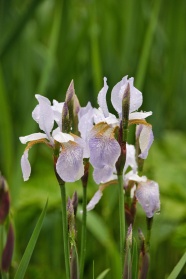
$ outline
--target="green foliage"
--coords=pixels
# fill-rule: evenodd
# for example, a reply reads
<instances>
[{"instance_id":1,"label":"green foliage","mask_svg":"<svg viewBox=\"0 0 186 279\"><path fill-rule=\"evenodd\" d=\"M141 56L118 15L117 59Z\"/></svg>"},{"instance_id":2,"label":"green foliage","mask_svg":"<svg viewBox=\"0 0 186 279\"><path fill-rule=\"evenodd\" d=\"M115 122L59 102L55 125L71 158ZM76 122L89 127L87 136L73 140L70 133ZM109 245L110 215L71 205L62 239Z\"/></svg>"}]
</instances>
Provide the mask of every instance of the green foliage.
<instances>
[{"instance_id":1,"label":"green foliage","mask_svg":"<svg viewBox=\"0 0 186 279\"><path fill-rule=\"evenodd\" d=\"M24 254L22 258L18 268L17 270L14 278L17 279L21 279L25 277L25 274L33 252L35 246L40 232L42 227L43 221L46 213L48 201L47 201L45 206L39 218L32 235L26 249Z\"/></svg>"}]
</instances>

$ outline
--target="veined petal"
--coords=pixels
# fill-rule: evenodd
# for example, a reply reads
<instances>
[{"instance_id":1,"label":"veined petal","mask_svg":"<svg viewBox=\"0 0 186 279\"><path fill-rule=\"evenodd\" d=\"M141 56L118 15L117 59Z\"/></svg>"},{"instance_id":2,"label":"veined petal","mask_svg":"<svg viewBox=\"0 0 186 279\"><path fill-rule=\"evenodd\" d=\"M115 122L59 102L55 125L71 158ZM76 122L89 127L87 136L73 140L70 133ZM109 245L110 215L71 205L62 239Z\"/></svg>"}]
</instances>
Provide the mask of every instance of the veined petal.
<instances>
[{"instance_id":1,"label":"veined petal","mask_svg":"<svg viewBox=\"0 0 186 279\"><path fill-rule=\"evenodd\" d=\"M154 181L150 181L148 180L147 182L143 182L139 183L139 184L136 191L136 197L143 208L148 218L149 218L153 217L154 213L159 211L160 209L159 189L159 184Z\"/></svg>"},{"instance_id":2,"label":"veined petal","mask_svg":"<svg viewBox=\"0 0 186 279\"><path fill-rule=\"evenodd\" d=\"M110 181L113 176L113 173L115 169L115 167L110 167L112 166L105 165L104 167L100 168L94 168L93 176L94 180L97 184L109 182L107 181Z\"/></svg>"},{"instance_id":3,"label":"veined petal","mask_svg":"<svg viewBox=\"0 0 186 279\"><path fill-rule=\"evenodd\" d=\"M61 143L64 143L70 141L74 141L73 135L72 137L70 134L69 134L61 132L59 127L57 128L54 130L53 129L52 135L55 140Z\"/></svg>"},{"instance_id":4,"label":"veined petal","mask_svg":"<svg viewBox=\"0 0 186 279\"><path fill-rule=\"evenodd\" d=\"M150 112L133 112L129 114L129 120L140 119L145 119L147 117L152 115L152 114L151 110Z\"/></svg>"},{"instance_id":5,"label":"veined petal","mask_svg":"<svg viewBox=\"0 0 186 279\"><path fill-rule=\"evenodd\" d=\"M40 129L44 131L50 140L50 133L53 127L54 123L54 114L51 105L50 101L45 97L42 96L38 94L35 95L39 103L36 107L32 113L32 116L35 121L39 124Z\"/></svg>"},{"instance_id":6,"label":"veined petal","mask_svg":"<svg viewBox=\"0 0 186 279\"><path fill-rule=\"evenodd\" d=\"M93 129L91 131L89 140L90 156L90 161L92 165L96 168L102 168L106 165L110 166L111 167L115 166L115 164L120 154L121 150L120 146L116 139L114 138L113 131L115 130L105 123L101 123L96 125L95 125Z\"/></svg>"},{"instance_id":7,"label":"veined petal","mask_svg":"<svg viewBox=\"0 0 186 279\"><path fill-rule=\"evenodd\" d=\"M54 113L54 119L58 125L58 126L62 132L62 109L63 111L64 102L59 103L58 101L54 100L53 99L53 104L52 109Z\"/></svg>"},{"instance_id":8,"label":"veined petal","mask_svg":"<svg viewBox=\"0 0 186 279\"><path fill-rule=\"evenodd\" d=\"M73 182L80 179L83 175L84 174L83 157L83 148L76 143L74 142L70 142L66 143L63 143L62 146L61 152L58 159L56 164L56 168L57 172L63 181L69 182Z\"/></svg>"},{"instance_id":9,"label":"veined petal","mask_svg":"<svg viewBox=\"0 0 186 279\"><path fill-rule=\"evenodd\" d=\"M19 141L20 140L22 144L26 144L27 142L41 139L45 139L46 138L47 140L47 135L43 133L34 133L23 137L19 137Z\"/></svg>"},{"instance_id":10,"label":"veined petal","mask_svg":"<svg viewBox=\"0 0 186 279\"><path fill-rule=\"evenodd\" d=\"M108 88L107 82L107 78L105 76L104 79L104 85L102 89L100 91L98 95L98 103L103 112L104 116L107 117L109 116L109 113L106 100L106 96Z\"/></svg>"},{"instance_id":11,"label":"veined petal","mask_svg":"<svg viewBox=\"0 0 186 279\"><path fill-rule=\"evenodd\" d=\"M27 181L29 179L31 172L31 168L28 158L28 148L23 154L21 158L21 165L23 177L24 181Z\"/></svg>"},{"instance_id":12,"label":"veined petal","mask_svg":"<svg viewBox=\"0 0 186 279\"><path fill-rule=\"evenodd\" d=\"M148 152L153 142L154 138L152 130L152 127L149 125L142 125L143 127L140 134L139 138L139 142L141 153L139 156L140 158L145 159L147 158L148 154Z\"/></svg>"},{"instance_id":13,"label":"veined petal","mask_svg":"<svg viewBox=\"0 0 186 279\"><path fill-rule=\"evenodd\" d=\"M137 165L135 155L135 147L133 145L127 144L126 145L126 160L124 168L124 173L126 172L129 166L132 168L133 172L136 172L137 168Z\"/></svg>"},{"instance_id":14,"label":"veined petal","mask_svg":"<svg viewBox=\"0 0 186 279\"><path fill-rule=\"evenodd\" d=\"M103 194L102 191L98 190L94 195L88 204L86 208L88 212L89 211L92 210L95 206L100 200Z\"/></svg>"}]
</instances>

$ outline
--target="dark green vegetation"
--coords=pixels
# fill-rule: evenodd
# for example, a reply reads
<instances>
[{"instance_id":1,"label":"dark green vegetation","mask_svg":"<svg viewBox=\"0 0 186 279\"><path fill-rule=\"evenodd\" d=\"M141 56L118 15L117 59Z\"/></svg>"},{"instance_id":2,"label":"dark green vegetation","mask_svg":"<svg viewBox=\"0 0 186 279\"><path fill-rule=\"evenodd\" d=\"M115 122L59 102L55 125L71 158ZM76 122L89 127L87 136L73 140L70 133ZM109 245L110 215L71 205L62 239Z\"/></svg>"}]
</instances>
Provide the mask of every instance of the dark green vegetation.
<instances>
[{"instance_id":1,"label":"dark green vegetation","mask_svg":"<svg viewBox=\"0 0 186 279\"><path fill-rule=\"evenodd\" d=\"M64 278L64 264L60 207L60 191L53 172L52 155L45 146L35 146L30 153L32 168L32 175L29 181L24 183L21 175L20 160L24 147L17 138L40 130L30 115L37 102L33 95L38 93L59 101L64 101L66 90L71 80L74 78L76 93L83 107L90 100L95 107L97 95L103 84L103 76L107 77L110 90L125 74L135 77L135 84L144 94L143 110L153 110L153 116L147 120L153 125L155 140L145 164L144 174L159 183L161 194L161 214L156 216L153 227L151 248L152 254L149 279L164 279L172 270L186 249L186 184L186 134L185 116L186 94L186 38L185 34L186 18L186 1L162 1L134 0L120 1L106 0L102 1L60 0L34 0L30 1L12 0L0 0L0 170L7 179L11 190L12 206L12 216L15 220L16 236L17 240L15 249L13 267L17 267L41 211L48 197L49 201L47 215L25 278ZM92 278L92 270L94 266L96 276L107 268L112 268L105 278L117 278L117 266L119 230L117 204L117 190L114 184L105 191L102 201L88 217L88 241L85 278ZM70 196L76 188L81 203L82 189L80 182L66 188ZM140 210L136 227L140 226L145 231L145 214ZM98 187L90 179L88 194L90 199ZM185 278L184 269L178 278ZM80 234L80 219L79 217L77 229Z\"/></svg>"}]
</instances>

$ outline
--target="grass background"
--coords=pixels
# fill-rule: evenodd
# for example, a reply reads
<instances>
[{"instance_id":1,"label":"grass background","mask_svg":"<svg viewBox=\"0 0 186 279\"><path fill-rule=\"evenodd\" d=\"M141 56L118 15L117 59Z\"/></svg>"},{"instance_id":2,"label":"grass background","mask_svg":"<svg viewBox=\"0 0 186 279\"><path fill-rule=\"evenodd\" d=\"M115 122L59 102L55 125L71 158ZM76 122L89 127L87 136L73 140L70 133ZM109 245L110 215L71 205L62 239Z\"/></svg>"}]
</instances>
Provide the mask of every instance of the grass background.
<instances>
[{"instance_id":1,"label":"grass background","mask_svg":"<svg viewBox=\"0 0 186 279\"><path fill-rule=\"evenodd\" d=\"M23 182L20 166L20 158L25 146L19 143L19 137L38 131L37 127L30 115L36 104L35 94L38 93L46 96L51 100L63 101L70 81L74 78L76 93L83 107L90 100L93 106L97 106L97 95L103 84L103 77L107 76L110 93L113 86L125 75L134 76L135 86L143 92L144 100L142 109L146 111L153 110L153 116L148 120L153 126L155 138L145 165L144 173L150 178L159 182L161 195L161 214L155 217L151 247L152 257L149 278L156 279L166 278L186 249L186 190L185 186L186 174L186 133L185 117L186 93L186 38L185 34L186 22L186 1L182 0L176 1L122 0L88 0L34 0L30 1L12 0L0 0L0 7L0 170L7 179L11 191L12 209L12 217L15 221L16 239L12 275L17 266L45 201L49 196L49 205L46 219L27 273L26 278L64 278L64 264L60 209L60 193L53 173L52 154L45 146L34 147L30 153L32 168L32 176L28 182ZM102 202L88 217L88 241L85 278L92 278L93 262L96 276L108 267L112 267L106 278L117 278L118 240L118 231L117 188L112 186L105 192ZM79 182L74 185L69 184L67 190L70 196L76 188L81 202L82 190ZM139 206L138 219L136 229L140 226L145 232L145 216ZM89 199L98 187L90 180L88 191ZM179 279L186 278L186 270L182 270ZM76 227L80 234L81 229L80 216Z\"/></svg>"}]
</instances>

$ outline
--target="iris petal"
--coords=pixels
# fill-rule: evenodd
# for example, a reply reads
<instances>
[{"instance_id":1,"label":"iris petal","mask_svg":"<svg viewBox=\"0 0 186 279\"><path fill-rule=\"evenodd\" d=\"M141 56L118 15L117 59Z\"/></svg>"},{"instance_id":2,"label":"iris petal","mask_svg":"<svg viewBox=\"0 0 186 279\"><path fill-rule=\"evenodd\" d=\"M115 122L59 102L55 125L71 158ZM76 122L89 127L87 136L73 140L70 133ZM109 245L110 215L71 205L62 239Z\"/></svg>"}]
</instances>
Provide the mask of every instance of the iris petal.
<instances>
[{"instance_id":1,"label":"iris petal","mask_svg":"<svg viewBox=\"0 0 186 279\"><path fill-rule=\"evenodd\" d=\"M46 134L42 133L34 133L23 137L19 137L19 141L20 140L22 144L26 144L27 142L36 140L43 139L47 138Z\"/></svg>"},{"instance_id":2,"label":"iris petal","mask_svg":"<svg viewBox=\"0 0 186 279\"><path fill-rule=\"evenodd\" d=\"M113 135L113 131L115 130L105 123L100 123L100 124L93 126L95 127L91 130L89 142L90 154L90 161L93 166L97 168L102 168L106 165L110 166L114 166L120 154L121 150L119 143L116 140Z\"/></svg>"},{"instance_id":3,"label":"iris petal","mask_svg":"<svg viewBox=\"0 0 186 279\"><path fill-rule=\"evenodd\" d=\"M142 129L139 137L139 143L141 151L141 154L139 156L140 158L145 159L147 158L148 154L148 152L153 142L154 138L152 130L152 126L142 125Z\"/></svg>"},{"instance_id":4,"label":"iris petal","mask_svg":"<svg viewBox=\"0 0 186 279\"><path fill-rule=\"evenodd\" d=\"M109 113L106 100L106 96L108 88L107 82L107 78L105 76L104 79L104 85L102 89L100 91L98 95L98 103L103 112L104 116L107 117L109 116Z\"/></svg>"},{"instance_id":5,"label":"iris petal","mask_svg":"<svg viewBox=\"0 0 186 279\"><path fill-rule=\"evenodd\" d=\"M154 213L160 210L159 188L159 184L154 181L149 181L145 182L140 182L135 193L136 197L143 208L145 212L147 217L149 218L153 217Z\"/></svg>"},{"instance_id":6,"label":"iris petal","mask_svg":"<svg viewBox=\"0 0 186 279\"><path fill-rule=\"evenodd\" d=\"M50 140L50 133L53 127L54 123L54 115L50 102L47 98L37 94L35 95L39 103L36 107L32 113L32 116L35 121L39 124L40 129L44 131Z\"/></svg>"},{"instance_id":7,"label":"iris petal","mask_svg":"<svg viewBox=\"0 0 186 279\"><path fill-rule=\"evenodd\" d=\"M74 142L70 142L62 144L62 148L61 152L57 161L56 168L57 172L63 181L69 182L73 182L80 179L83 175L84 174L83 157L83 148Z\"/></svg>"},{"instance_id":8,"label":"iris petal","mask_svg":"<svg viewBox=\"0 0 186 279\"><path fill-rule=\"evenodd\" d=\"M21 159L21 165L23 176L24 181L27 181L29 179L31 172L31 168L28 158L28 150L25 150L25 151L22 156Z\"/></svg>"}]
</instances>

